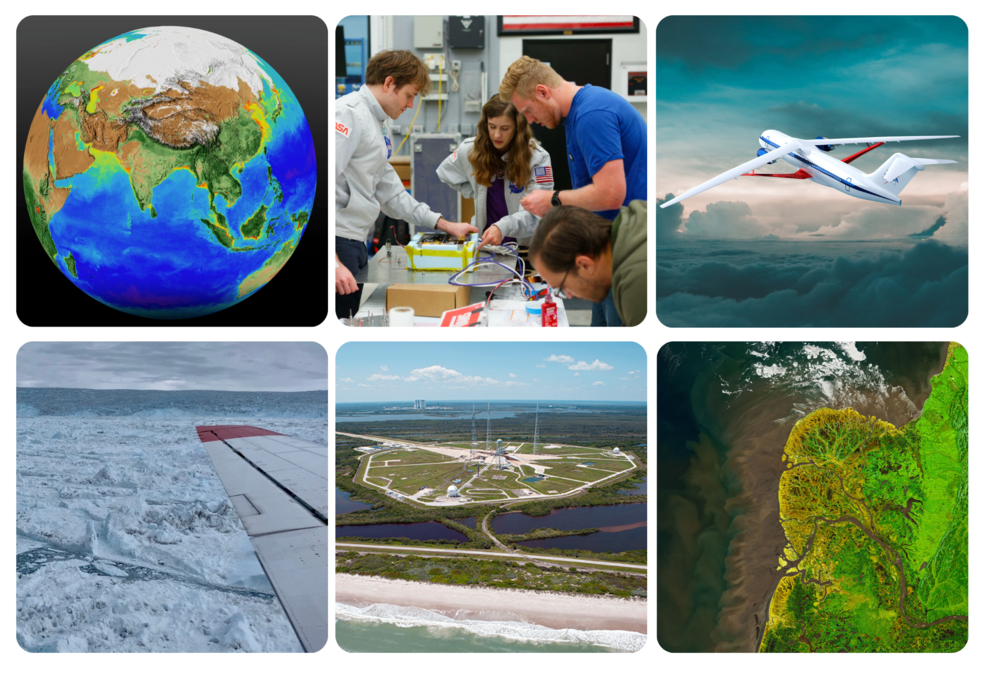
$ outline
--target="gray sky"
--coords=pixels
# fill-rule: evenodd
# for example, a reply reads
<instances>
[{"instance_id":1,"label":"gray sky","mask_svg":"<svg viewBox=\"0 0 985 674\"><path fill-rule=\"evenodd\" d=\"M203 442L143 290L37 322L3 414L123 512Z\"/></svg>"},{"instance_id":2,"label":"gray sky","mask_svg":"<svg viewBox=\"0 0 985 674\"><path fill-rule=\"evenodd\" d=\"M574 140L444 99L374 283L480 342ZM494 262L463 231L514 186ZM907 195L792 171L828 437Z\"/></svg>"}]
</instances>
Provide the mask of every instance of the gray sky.
<instances>
[{"instance_id":1,"label":"gray sky","mask_svg":"<svg viewBox=\"0 0 985 674\"><path fill-rule=\"evenodd\" d=\"M107 389L285 391L328 390L327 354L321 346L312 342L30 342L20 349L17 360L17 385L21 387L50 387Z\"/></svg>"}]
</instances>

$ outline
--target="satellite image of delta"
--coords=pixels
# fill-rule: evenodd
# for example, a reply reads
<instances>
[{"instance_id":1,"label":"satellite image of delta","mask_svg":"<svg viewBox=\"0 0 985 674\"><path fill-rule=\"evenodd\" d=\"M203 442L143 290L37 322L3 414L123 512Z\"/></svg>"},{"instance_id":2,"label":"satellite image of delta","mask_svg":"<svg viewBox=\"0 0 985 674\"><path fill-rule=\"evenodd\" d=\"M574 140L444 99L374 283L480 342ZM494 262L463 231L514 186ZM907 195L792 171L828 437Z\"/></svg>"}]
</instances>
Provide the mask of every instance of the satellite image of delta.
<instances>
[{"instance_id":1,"label":"satellite image of delta","mask_svg":"<svg viewBox=\"0 0 985 674\"><path fill-rule=\"evenodd\" d=\"M291 89L268 63L248 49L215 33L184 27L156 27L131 31L98 45L72 63L51 86L33 118L24 154L23 183L32 226L50 260L81 290L106 305L136 316L163 319L190 318L214 313L246 299L273 278L296 250L311 213L316 187L316 155L307 119Z\"/></svg>"},{"instance_id":2,"label":"satellite image of delta","mask_svg":"<svg viewBox=\"0 0 985 674\"><path fill-rule=\"evenodd\" d=\"M969 603L968 354L958 343L772 343L674 343L663 346L658 357L658 639L663 649L674 652L957 652L967 644Z\"/></svg>"}]
</instances>

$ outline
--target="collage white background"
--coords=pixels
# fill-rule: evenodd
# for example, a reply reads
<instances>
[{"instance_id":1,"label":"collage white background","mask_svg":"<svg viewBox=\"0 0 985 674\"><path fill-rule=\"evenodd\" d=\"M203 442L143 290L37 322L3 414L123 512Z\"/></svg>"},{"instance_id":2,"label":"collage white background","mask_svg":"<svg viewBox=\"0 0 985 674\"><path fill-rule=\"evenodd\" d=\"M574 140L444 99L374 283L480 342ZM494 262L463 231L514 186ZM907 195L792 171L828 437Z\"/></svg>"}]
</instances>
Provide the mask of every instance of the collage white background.
<instances>
[{"instance_id":1,"label":"collage white background","mask_svg":"<svg viewBox=\"0 0 985 674\"><path fill-rule=\"evenodd\" d=\"M650 561L649 644L636 654L595 656L502 654L493 656L347 654L336 646L331 626L328 645L319 654L210 656L185 654L162 657L107 655L33 655L20 650L15 639L15 378L17 349L27 341L317 341L329 352L329 402L334 407L334 361L337 348L348 341L421 342L408 348L435 349L434 341L474 341L480 358L482 341L524 340L531 341L635 341L648 353L648 446L656 449L656 354L662 344L672 341L892 341L957 340L969 349L973 366L985 348L985 318L981 299L985 284L979 250L977 190L970 190L970 309L967 321L955 329L667 329L655 318L655 239L650 241L649 278L650 314L637 328L512 331L443 331L403 329L347 329L330 318L316 328L179 328L166 326L145 328L29 328L16 319L13 230L21 159L16 152L14 91L17 24L29 14L173 14L178 25L182 15L257 15L290 14L318 16L330 31L329 74L334 72L334 26L349 14L633 14L641 18L648 35L648 62L654 72L656 27L664 16L675 14L813 14L858 15L889 13L902 15L951 14L961 16L970 28L970 153L974 158L985 145L977 134L983 98L982 64L985 35L985 4L979 0L896 1L888 3L863 3L834 0L823 3L793 3L775 0L740 3L717 0L677 3L641 0L538 2L508 0L478 4L437 0L426 3L284 0L274 3L253 0L169 1L165 3L85 3L56 0L30 3L7 0L0 8L6 100L0 109L3 122L0 137L9 172L0 189L7 216L7 253L0 270L0 360L6 385L0 389L4 488L0 494L7 535L0 538L6 578L0 615L0 653L5 671L88 673L111 667L139 668L142 674L181 671L195 672L232 667L250 674L290 667L304 672L389 670L403 674L417 674L440 669L495 674L507 669L549 668L578 674L613 666L632 672L671 670L749 672L782 666L804 674L866 668L892 669L896 672L980 671L985 661L985 646L979 642L978 612L982 604L980 518L984 515L979 491L982 461L977 455L978 421L972 409L971 436L971 625L969 645L957 655L786 655L760 656L667 654L656 644L655 495L651 490L648 508ZM655 130L654 80L648 107L649 171L654 176ZM73 298L37 298L56 311ZM334 212L334 189L328 180L330 213ZM971 405L975 406L976 377L973 373ZM650 208L649 231L655 232L654 211ZM329 146L329 173L333 171L334 157ZM331 82L326 82L333 117ZM328 227L329 223L311 222L309 227ZM334 422L330 417L329 438L334 436ZM656 198L652 182L648 196ZM977 163L968 172L977 175Z\"/></svg>"}]
</instances>

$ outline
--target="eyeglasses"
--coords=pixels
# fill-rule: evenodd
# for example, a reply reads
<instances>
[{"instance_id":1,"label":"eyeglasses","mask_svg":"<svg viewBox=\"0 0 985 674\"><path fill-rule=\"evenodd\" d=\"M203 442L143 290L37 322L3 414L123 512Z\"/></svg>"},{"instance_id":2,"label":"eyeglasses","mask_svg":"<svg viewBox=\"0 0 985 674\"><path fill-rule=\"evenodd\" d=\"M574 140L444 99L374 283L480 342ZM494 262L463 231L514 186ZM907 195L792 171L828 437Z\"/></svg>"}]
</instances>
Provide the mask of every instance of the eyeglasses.
<instances>
[{"instance_id":1,"label":"eyeglasses","mask_svg":"<svg viewBox=\"0 0 985 674\"><path fill-rule=\"evenodd\" d=\"M564 285L568 275L573 267L569 267L569 269L565 273L554 294L556 298L565 299L570 299L568 295L564 292Z\"/></svg>"}]
</instances>

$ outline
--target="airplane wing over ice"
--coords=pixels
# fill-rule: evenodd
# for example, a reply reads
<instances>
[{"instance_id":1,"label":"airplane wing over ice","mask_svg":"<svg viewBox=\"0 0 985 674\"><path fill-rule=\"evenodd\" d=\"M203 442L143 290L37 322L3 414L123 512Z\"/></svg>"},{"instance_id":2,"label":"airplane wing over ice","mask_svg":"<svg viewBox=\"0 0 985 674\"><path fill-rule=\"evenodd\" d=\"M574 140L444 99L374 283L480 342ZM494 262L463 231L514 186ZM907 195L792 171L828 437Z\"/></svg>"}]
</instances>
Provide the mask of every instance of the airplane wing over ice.
<instances>
[{"instance_id":1,"label":"airplane wing over ice","mask_svg":"<svg viewBox=\"0 0 985 674\"><path fill-rule=\"evenodd\" d=\"M328 640L328 447L301 439L250 426L197 426L198 435L255 549L258 557L305 651L313 652L322 648Z\"/></svg>"}]
</instances>

